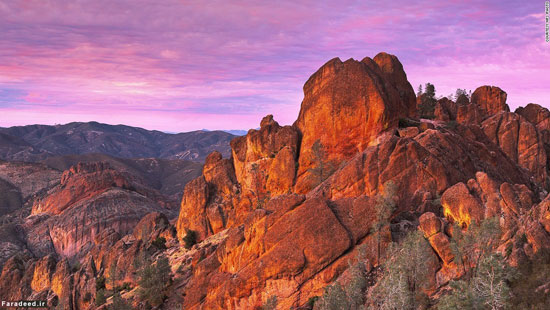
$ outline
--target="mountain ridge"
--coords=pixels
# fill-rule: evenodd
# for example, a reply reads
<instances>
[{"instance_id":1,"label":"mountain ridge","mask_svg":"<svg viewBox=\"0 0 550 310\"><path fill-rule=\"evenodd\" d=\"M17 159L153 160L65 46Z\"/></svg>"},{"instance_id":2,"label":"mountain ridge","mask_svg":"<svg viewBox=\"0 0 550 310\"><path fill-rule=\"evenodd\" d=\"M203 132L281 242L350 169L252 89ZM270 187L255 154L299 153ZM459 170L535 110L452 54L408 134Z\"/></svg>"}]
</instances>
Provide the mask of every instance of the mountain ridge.
<instances>
[{"instance_id":1,"label":"mountain ridge","mask_svg":"<svg viewBox=\"0 0 550 310\"><path fill-rule=\"evenodd\" d=\"M147 130L142 128L123 125L111 125L94 122L73 122L62 125L31 125L0 128L0 159L9 160L29 161L33 162L42 160L51 156L84 154L89 153L100 153L123 158L152 158L183 159L201 162L209 152L217 150L226 156L230 156L229 141L236 136L222 131L194 131L182 133L170 134L155 130Z\"/></svg>"}]
</instances>

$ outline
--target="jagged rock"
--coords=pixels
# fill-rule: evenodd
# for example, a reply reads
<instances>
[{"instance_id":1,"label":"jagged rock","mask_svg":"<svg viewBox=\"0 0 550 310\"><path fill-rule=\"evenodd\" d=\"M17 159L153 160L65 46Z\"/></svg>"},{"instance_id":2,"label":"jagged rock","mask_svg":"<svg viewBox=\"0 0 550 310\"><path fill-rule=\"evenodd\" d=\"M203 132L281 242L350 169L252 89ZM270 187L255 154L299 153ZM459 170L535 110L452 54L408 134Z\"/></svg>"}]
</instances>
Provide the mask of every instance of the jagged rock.
<instances>
[{"instance_id":1,"label":"jagged rock","mask_svg":"<svg viewBox=\"0 0 550 310\"><path fill-rule=\"evenodd\" d=\"M392 136L382 141L379 145L370 147L341 166L335 173L316 189L310 192L308 196L320 195L332 200L348 197L357 197L362 195L373 196L377 194L387 182L391 181L399 188L399 204L400 210L410 210L422 205L425 193L429 193L432 197L438 194L442 194L446 189L459 182L466 182L470 179L475 177L477 171L482 170L489 172L502 182L508 182L512 184L529 184L528 176L487 139L478 126L470 128L467 136L471 135L471 138L465 138L461 135L455 133L429 129L411 139Z\"/></svg>"},{"instance_id":2,"label":"jagged rock","mask_svg":"<svg viewBox=\"0 0 550 310\"><path fill-rule=\"evenodd\" d=\"M95 162L97 163L80 163L64 172L61 178L61 184L56 188L44 199L37 200L33 205L32 214L46 213L51 215L55 215L59 214L72 205L78 202L89 198L113 187L130 188L130 185L124 176L115 170L111 169L107 163Z\"/></svg>"},{"instance_id":3,"label":"jagged rock","mask_svg":"<svg viewBox=\"0 0 550 310\"><path fill-rule=\"evenodd\" d=\"M102 232L112 230L120 235L124 235L132 231L135 225L147 214L153 211L170 211L160 206L165 204L159 194L144 187L103 163L78 164L63 173L61 183L50 190L43 199L37 200L33 206L33 216L29 217L24 225L28 247L37 255L44 255L56 253L66 257L83 256L95 243Z\"/></svg>"},{"instance_id":4,"label":"jagged rock","mask_svg":"<svg viewBox=\"0 0 550 310\"><path fill-rule=\"evenodd\" d=\"M459 105L457 111L457 115L456 120L458 123L469 124L475 124L479 125L482 121L484 116L482 111L477 104L473 103L463 105Z\"/></svg>"},{"instance_id":5,"label":"jagged rock","mask_svg":"<svg viewBox=\"0 0 550 310\"><path fill-rule=\"evenodd\" d=\"M435 106L434 112L435 118L435 119L443 121L450 121L455 120L457 119L458 105L458 104L444 97L444 98L438 100Z\"/></svg>"},{"instance_id":6,"label":"jagged rock","mask_svg":"<svg viewBox=\"0 0 550 310\"><path fill-rule=\"evenodd\" d=\"M454 259L454 255L450 246L450 242L448 236L443 232L438 232L429 238L429 242L438 255L442 260L446 264L450 264Z\"/></svg>"},{"instance_id":7,"label":"jagged rock","mask_svg":"<svg viewBox=\"0 0 550 310\"><path fill-rule=\"evenodd\" d=\"M297 196L287 196L282 204L289 206L290 210L276 211L270 214L258 211L245 225L243 238L236 229L237 236L231 244L227 243L222 248L225 254L209 256L197 265L192 282L187 287L184 308L191 309L198 308L202 298L204 307L232 309L242 307L252 308L262 302L262 289L271 287L289 298L294 295L301 285L336 259L352 244L347 232L323 200L318 199L308 200L298 206L291 207L304 198ZM228 265L227 259L239 264L239 266ZM217 269L222 266L226 273L218 273ZM235 255L242 255L240 260L231 259ZM231 269L235 271L228 274Z\"/></svg>"},{"instance_id":8,"label":"jagged rock","mask_svg":"<svg viewBox=\"0 0 550 310\"><path fill-rule=\"evenodd\" d=\"M477 172L474 179L468 180L467 185L461 182L454 185L445 191L441 197L441 201L444 211L445 216L452 221L464 226L468 226L472 220L478 222L486 218L494 216L502 216L504 221L502 225L510 227L516 225L519 219L532 205L534 201L534 194L525 184L511 184L507 182L499 182L492 178L486 172Z\"/></svg>"},{"instance_id":9,"label":"jagged rock","mask_svg":"<svg viewBox=\"0 0 550 310\"><path fill-rule=\"evenodd\" d=\"M404 128L399 128L398 131L400 137L408 138L412 138L419 134L420 132L419 128L417 127L408 127Z\"/></svg>"},{"instance_id":10,"label":"jagged rock","mask_svg":"<svg viewBox=\"0 0 550 310\"><path fill-rule=\"evenodd\" d=\"M178 238L183 239L189 230L196 231L200 240L204 239L209 232L205 209L209 196L209 189L204 176L202 176L188 183L185 188L180 210L180 214L178 218L177 225Z\"/></svg>"},{"instance_id":11,"label":"jagged rock","mask_svg":"<svg viewBox=\"0 0 550 310\"><path fill-rule=\"evenodd\" d=\"M534 125L518 114L507 112L501 112L483 121L482 127L487 136L505 152L507 156L516 162L522 167L529 170L535 177L537 181L546 187L550 184L548 177L547 156L540 134Z\"/></svg>"},{"instance_id":12,"label":"jagged rock","mask_svg":"<svg viewBox=\"0 0 550 310\"><path fill-rule=\"evenodd\" d=\"M141 219L133 229L133 235L136 239L140 239L146 241L152 241L159 237L163 237L168 242L176 238L176 232L174 227L170 223L168 219L164 214L157 212L152 212Z\"/></svg>"},{"instance_id":13,"label":"jagged rock","mask_svg":"<svg viewBox=\"0 0 550 310\"><path fill-rule=\"evenodd\" d=\"M471 102L476 105L480 108L484 115L491 116L496 114L502 111L509 112L510 110L506 102L507 96L506 92L495 86L482 86L477 88L474 92L471 97Z\"/></svg>"},{"instance_id":14,"label":"jagged rock","mask_svg":"<svg viewBox=\"0 0 550 310\"><path fill-rule=\"evenodd\" d=\"M288 192L293 186L296 168L296 161L298 148L299 134L295 128L290 126L281 126L274 120L272 115L267 115L261 122L261 126L259 130L250 130L246 136L238 137L231 141L231 144L236 177L245 195L249 195L257 198L272 195L274 196Z\"/></svg>"},{"instance_id":15,"label":"jagged rock","mask_svg":"<svg viewBox=\"0 0 550 310\"><path fill-rule=\"evenodd\" d=\"M342 62L338 57L328 62L309 78L304 87L304 98L298 118L295 125L302 135L298 170L295 191L304 194L324 179L324 174L328 175L337 163L349 159L375 142L376 136L382 132L397 127L399 119L414 116L416 112L415 96L400 63L395 56L381 53L372 60L367 57L360 62L352 59Z\"/></svg>"}]
</instances>

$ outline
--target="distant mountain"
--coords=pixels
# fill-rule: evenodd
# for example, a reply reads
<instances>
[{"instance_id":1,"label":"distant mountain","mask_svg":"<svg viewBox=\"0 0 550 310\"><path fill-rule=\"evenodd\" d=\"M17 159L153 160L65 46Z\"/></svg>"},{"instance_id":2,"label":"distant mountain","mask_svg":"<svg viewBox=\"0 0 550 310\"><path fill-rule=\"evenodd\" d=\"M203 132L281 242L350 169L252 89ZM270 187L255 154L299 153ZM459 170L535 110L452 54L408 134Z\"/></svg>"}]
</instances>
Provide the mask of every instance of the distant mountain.
<instances>
[{"instance_id":1,"label":"distant mountain","mask_svg":"<svg viewBox=\"0 0 550 310\"><path fill-rule=\"evenodd\" d=\"M248 131L246 130L223 130L223 131L231 134L237 136L242 136L246 135Z\"/></svg>"},{"instance_id":2,"label":"distant mountain","mask_svg":"<svg viewBox=\"0 0 550 310\"><path fill-rule=\"evenodd\" d=\"M229 133L236 136L243 136L247 134L248 132L248 130L245 130L236 129L232 130L221 130L221 131ZM209 132L212 130L206 129L201 129L201 131ZM257 130L260 128L256 128Z\"/></svg>"},{"instance_id":3,"label":"distant mountain","mask_svg":"<svg viewBox=\"0 0 550 310\"><path fill-rule=\"evenodd\" d=\"M221 131L195 131L175 134L171 134L158 131L151 131L141 128L122 125L111 125L94 122L75 122L62 125L31 125L0 128L0 159L37 162L53 156L99 153L122 158L152 158L183 159L203 162L206 156L213 151L218 151L226 157L230 155L229 142L235 135Z\"/></svg>"}]
</instances>

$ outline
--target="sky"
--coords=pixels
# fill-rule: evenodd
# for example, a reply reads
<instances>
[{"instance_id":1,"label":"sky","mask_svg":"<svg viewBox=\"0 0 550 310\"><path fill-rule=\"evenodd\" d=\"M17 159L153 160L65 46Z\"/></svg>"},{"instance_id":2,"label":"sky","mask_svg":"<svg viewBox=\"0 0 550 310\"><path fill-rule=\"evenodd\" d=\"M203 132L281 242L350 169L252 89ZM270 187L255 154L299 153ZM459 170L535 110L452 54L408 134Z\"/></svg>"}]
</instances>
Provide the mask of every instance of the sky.
<instances>
[{"instance_id":1,"label":"sky","mask_svg":"<svg viewBox=\"0 0 550 310\"><path fill-rule=\"evenodd\" d=\"M257 128L263 115L272 114L280 124L292 124L297 117L303 96L302 85L325 62L335 57L361 59L383 51L396 55L400 60L414 89L427 82L434 84L438 95L446 96L459 88L475 90L480 85L496 85L506 91L511 109L533 102L550 108L550 43L545 42L545 6L542 0L507 1L420 1L404 0L382 1L321 1L261 1L91 0L0 0L0 127L31 124L60 124L76 121L95 121L176 132L204 129L240 129Z\"/></svg>"}]
</instances>

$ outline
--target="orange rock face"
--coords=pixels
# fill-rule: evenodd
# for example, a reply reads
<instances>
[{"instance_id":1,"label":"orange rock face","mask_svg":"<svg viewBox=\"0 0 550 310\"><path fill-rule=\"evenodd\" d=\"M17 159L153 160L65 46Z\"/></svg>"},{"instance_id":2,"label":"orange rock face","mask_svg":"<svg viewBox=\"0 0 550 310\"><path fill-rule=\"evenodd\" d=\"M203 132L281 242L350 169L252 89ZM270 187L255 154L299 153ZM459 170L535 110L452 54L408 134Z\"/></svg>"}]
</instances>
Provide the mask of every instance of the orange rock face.
<instances>
[{"instance_id":1,"label":"orange rock face","mask_svg":"<svg viewBox=\"0 0 550 310\"><path fill-rule=\"evenodd\" d=\"M441 202L444 209L444 213L446 217L450 217L453 221L457 222L461 225L469 226L472 220L478 222L484 218L484 210L479 200L474 197L464 183L458 183L445 191L441 198Z\"/></svg>"},{"instance_id":2,"label":"orange rock face","mask_svg":"<svg viewBox=\"0 0 550 310\"><path fill-rule=\"evenodd\" d=\"M68 207L77 202L91 197L105 191L113 186L126 188L130 187L129 182L117 171L110 169L107 163L79 164L64 172L61 178L61 186L60 190L53 193L43 200L39 200L33 205L32 214L46 213L54 215L61 213Z\"/></svg>"},{"instance_id":3,"label":"orange rock face","mask_svg":"<svg viewBox=\"0 0 550 310\"><path fill-rule=\"evenodd\" d=\"M304 86L304 98L298 118L295 125L302 134L298 173L295 190L303 194L310 190L324 179L323 170L334 170L339 162L350 158L373 143L379 133L397 127L398 118L414 116L416 107L414 93L399 62L394 56L382 53L372 60L368 57L359 62L352 59L343 62L336 58L328 62L312 75Z\"/></svg>"},{"instance_id":4,"label":"orange rock face","mask_svg":"<svg viewBox=\"0 0 550 310\"><path fill-rule=\"evenodd\" d=\"M437 120L446 121L457 120L458 104L444 97L444 98L438 100L435 107L434 113L435 117Z\"/></svg>"},{"instance_id":5,"label":"orange rock face","mask_svg":"<svg viewBox=\"0 0 550 310\"><path fill-rule=\"evenodd\" d=\"M470 103L472 104L459 105L457 109L457 114L456 121L460 123L473 124L480 124L483 119L483 113L478 105L474 103Z\"/></svg>"},{"instance_id":6,"label":"orange rock face","mask_svg":"<svg viewBox=\"0 0 550 310\"><path fill-rule=\"evenodd\" d=\"M543 186L548 186L550 182L548 178L547 155L541 135L535 126L518 114L507 112L501 112L483 121L482 127L487 136L505 152L509 157L515 161L522 167L529 170Z\"/></svg>"},{"instance_id":7,"label":"orange rock face","mask_svg":"<svg viewBox=\"0 0 550 310\"><path fill-rule=\"evenodd\" d=\"M259 130L250 130L247 135L234 139L231 143L236 178L245 194L260 198L271 195L276 196L290 191L294 182L296 167L296 160L298 148L299 134L295 128L290 126L281 127L270 114L261 121L261 126Z\"/></svg>"},{"instance_id":8,"label":"orange rock face","mask_svg":"<svg viewBox=\"0 0 550 310\"><path fill-rule=\"evenodd\" d=\"M34 291L39 292L43 290L51 288L51 282L54 271L56 266L56 262L53 256L46 256L37 262L34 268L33 279L32 277L31 287Z\"/></svg>"},{"instance_id":9,"label":"orange rock face","mask_svg":"<svg viewBox=\"0 0 550 310\"><path fill-rule=\"evenodd\" d=\"M442 231L442 223L441 221L434 213L430 212L426 212L419 217L419 222L420 228L423 232L425 237L429 238Z\"/></svg>"},{"instance_id":10,"label":"orange rock face","mask_svg":"<svg viewBox=\"0 0 550 310\"><path fill-rule=\"evenodd\" d=\"M278 202L267 207L270 212L274 206L273 213L257 212L245 223L244 232L236 231L241 237L229 239L218 251L219 255L214 255L198 264L193 281L185 292L187 297L184 305L185 309L194 309L199 307L202 298L207 297L202 302L202 307L231 309L242 308L251 308L262 303L264 290L268 291L272 289L287 296L286 304L290 306L297 302L299 287L308 281L326 266L331 263L350 247L351 241L347 232L327 205L320 199L308 200L298 206L293 206L303 198L289 196ZM284 205L293 209L287 210L278 208ZM217 273L218 265L225 273Z\"/></svg>"},{"instance_id":11,"label":"orange rock face","mask_svg":"<svg viewBox=\"0 0 550 310\"><path fill-rule=\"evenodd\" d=\"M504 91L497 87L493 86L481 86L476 89L472 95L471 102L479 106L484 114L489 116L494 115L502 111L509 112L510 110L506 103L507 95Z\"/></svg>"}]
</instances>

